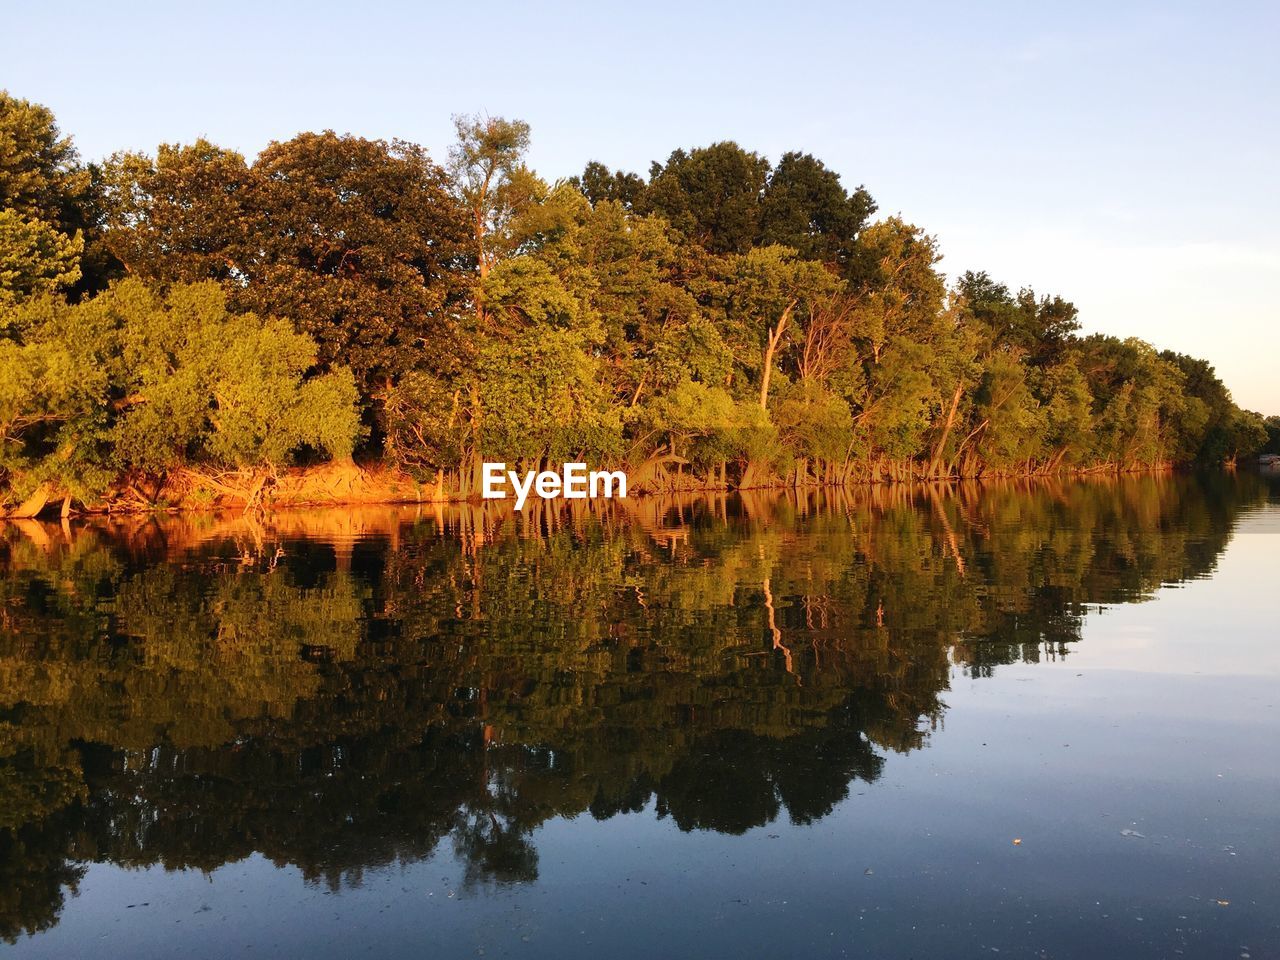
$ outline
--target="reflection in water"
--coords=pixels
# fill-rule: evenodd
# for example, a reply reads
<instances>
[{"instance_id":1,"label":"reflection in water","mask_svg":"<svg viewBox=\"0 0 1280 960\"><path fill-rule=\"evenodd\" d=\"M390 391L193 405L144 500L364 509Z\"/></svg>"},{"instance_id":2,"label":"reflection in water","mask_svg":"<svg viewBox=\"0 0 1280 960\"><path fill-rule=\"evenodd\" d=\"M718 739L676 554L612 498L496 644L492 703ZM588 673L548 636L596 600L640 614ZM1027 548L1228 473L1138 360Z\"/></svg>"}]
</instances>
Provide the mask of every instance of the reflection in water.
<instances>
[{"instance_id":1,"label":"reflection in water","mask_svg":"<svg viewBox=\"0 0 1280 960\"><path fill-rule=\"evenodd\" d=\"M540 869L532 831L553 817L653 811L684 829L739 833L784 816L803 825L828 815L856 780L875 781L886 762L926 746L954 669L983 678L1002 664L1066 657L1091 606L1142 601L1162 585L1208 575L1242 511L1268 496L1258 477L1242 475L879 490L794 498L779 496L531 507L522 515L466 508L285 513L266 522L198 517L63 527L26 522L0 527L0 936L10 939L53 926L88 862L211 869L258 852L332 888L359 884L364 870L428 857L444 843L466 866L466 888L536 881Z\"/></svg>"}]
</instances>

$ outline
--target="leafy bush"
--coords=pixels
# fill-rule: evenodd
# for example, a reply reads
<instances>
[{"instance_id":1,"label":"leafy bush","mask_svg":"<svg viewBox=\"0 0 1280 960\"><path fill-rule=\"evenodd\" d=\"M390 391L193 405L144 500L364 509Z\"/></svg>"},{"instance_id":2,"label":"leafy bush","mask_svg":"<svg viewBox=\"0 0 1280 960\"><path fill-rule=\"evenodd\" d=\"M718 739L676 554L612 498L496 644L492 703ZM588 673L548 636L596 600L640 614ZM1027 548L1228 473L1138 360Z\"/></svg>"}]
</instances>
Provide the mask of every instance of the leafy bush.
<instances>
[{"instance_id":1,"label":"leafy bush","mask_svg":"<svg viewBox=\"0 0 1280 960\"><path fill-rule=\"evenodd\" d=\"M77 306L42 297L11 309L3 316L8 338L0 342L0 463L12 492L23 495L44 482L80 499L102 492L116 475L133 471L156 476L184 464L272 469L289 463L298 451L307 447L333 458L348 458L361 434L356 383L347 368L309 377L317 355L315 342L282 319L229 313L223 291L213 282L174 286L165 297L137 280L128 280Z\"/></svg>"}]
</instances>

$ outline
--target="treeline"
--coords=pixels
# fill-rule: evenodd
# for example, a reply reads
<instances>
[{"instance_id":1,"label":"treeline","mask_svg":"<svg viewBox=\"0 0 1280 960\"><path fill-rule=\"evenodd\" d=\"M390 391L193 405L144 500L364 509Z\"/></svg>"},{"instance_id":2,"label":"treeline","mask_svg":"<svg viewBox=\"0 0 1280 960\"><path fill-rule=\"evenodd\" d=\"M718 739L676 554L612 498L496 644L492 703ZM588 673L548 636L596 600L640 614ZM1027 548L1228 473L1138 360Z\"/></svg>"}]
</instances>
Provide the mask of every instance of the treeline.
<instances>
[{"instance_id":1,"label":"treeline","mask_svg":"<svg viewBox=\"0 0 1280 960\"><path fill-rule=\"evenodd\" d=\"M775 164L730 142L674 153L643 176L589 163L579 178L549 184L527 167L528 125L496 118L457 118L457 138L442 167L415 144L309 132L269 146L254 160L202 140L85 165L46 108L0 93L0 490L8 505L155 503L174 496L258 495L282 466L379 461L449 497L474 495L483 459L532 465L573 460L629 469L634 489L824 484L1154 468L1182 462L1230 462L1267 441L1261 417L1238 408L1207 362L1108 336L1081 337L1074 305L968 271L947 284L936 239L898 217L878 217L875 201L808 153L787 153Z\"/></svg>"}]
</instances>

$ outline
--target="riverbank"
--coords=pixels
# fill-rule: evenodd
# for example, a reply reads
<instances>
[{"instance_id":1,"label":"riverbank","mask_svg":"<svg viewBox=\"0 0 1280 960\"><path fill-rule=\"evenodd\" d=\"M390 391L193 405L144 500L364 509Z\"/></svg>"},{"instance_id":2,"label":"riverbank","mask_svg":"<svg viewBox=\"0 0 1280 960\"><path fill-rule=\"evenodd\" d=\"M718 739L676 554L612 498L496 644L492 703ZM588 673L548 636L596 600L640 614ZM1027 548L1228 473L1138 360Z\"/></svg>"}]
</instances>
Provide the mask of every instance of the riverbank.
<instances>
[{"instance_id":1,"label":"riverbank","mask_svg":"<svg viewBox=\"0 0 1280 960\"><path fill-rule=\"evenodd\" d=\"M0 509L0 519L14 520L56 516L130 515L241 510L379 506L403 504L466 504L480 501L477 494L462 494L442 479L428 484L401 471L379 465L360 465L349 461L273 472L243 470L214 473L178 470L150 488L136 483L119 485L100 501L85 503L54 490L42 489L8 511ZM842 490L1018 480L1034 481L1173 472L1173 464L1141 465L1125 468L1110 464L1081 468L1036 469L1028 471L986 471L976 476L917 476L906 470L873 479L827 482L811 477L802 479L794 475L755 480L750 486L689 474L660 483L632 481L628 493L633 498L794 490Z\"/></svg>"}]
</instances>

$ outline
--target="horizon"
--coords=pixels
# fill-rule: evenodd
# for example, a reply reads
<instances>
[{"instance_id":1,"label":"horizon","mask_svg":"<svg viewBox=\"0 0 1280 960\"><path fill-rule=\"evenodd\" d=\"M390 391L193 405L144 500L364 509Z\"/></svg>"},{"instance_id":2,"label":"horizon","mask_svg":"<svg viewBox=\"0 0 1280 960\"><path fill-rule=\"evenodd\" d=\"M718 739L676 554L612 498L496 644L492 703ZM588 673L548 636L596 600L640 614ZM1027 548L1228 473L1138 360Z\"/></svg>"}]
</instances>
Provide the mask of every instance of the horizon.
<instances>
[{"instance_id":1,"label":"horizon","mask_svg":"<svg viewBox=\"0 0 1280 960\"><path fill-rule=\"evenodd\" d=\"M1280 73L1264 44L1280 16L1260 4L1237 4L1231 17L1139 4L1113 14L1095 6L1065 14L990 4L979 14L929 6L929 34L913 33L908 15L818 3L763 31L746 6L732 20L689 9L677 30L668 21L675 7L638 21L618 12L575 17L573 4L536 11L494 7L489 23L472 26L461 11L387 6L335 29L326 4L265 9L236 4L214 19L146 4L128 22L86 7L70 25L51 11L17 9L0 51L8 67L0 82L11 94L49 106L86 161L203 137L250 156L305 129L420 142L439 163L452 139L451 115L478 112L527 120L533 128L530 165L550 181L573 176L590 160L642 174L672 151L730 139L775 161L788 149L813 153L853 188L863 183L878 203L877 218L899 213L939 239L949 282L967 270L984 271L1008 287L1064 296L1079 308L1082 332L1138 337L1158 347L1208 359L1243 408L1280 414L1280 384L1273 367L1280 341L1269 281L1280 272L1280 199L1265 185L1280 156L1280 134L1258 121L1280 87ZM477 68L473 45L432 39L465 35L468 28L487 46ZM50 36L57 25L59 56L31 38Z\"/></svg>"}]
</instances>

